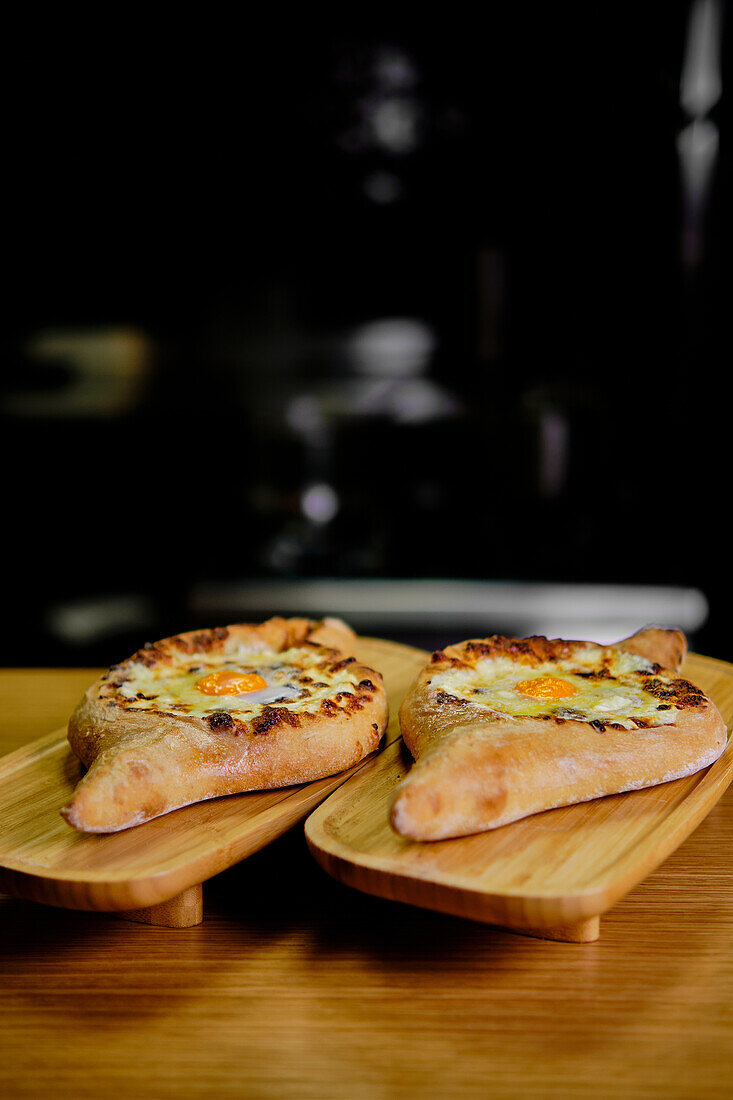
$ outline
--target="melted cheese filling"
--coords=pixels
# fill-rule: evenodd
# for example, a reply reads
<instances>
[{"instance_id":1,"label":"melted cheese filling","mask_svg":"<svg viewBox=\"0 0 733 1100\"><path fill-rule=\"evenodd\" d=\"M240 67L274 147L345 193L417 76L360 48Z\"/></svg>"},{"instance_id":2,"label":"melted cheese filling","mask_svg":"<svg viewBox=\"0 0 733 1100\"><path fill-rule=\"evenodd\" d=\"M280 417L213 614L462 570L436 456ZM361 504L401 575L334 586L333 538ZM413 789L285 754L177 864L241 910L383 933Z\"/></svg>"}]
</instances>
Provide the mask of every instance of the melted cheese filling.
<instances>
[{"instance_id":1,"label":"melted cheese filling","mask_svg":"<svg viewBox=\"0 0 733 1100\"><path fill-rule=\"evenodd\" d=\"M620 652L609 669L610 677L590 679L582 674L598 670L597 651L580 652L574 661L547 661L531 667L503 657L479 660L472 667L449 669L438 672L431 678L432 686L481 708L512 717L531 717L550 716L589 722L613 723L628 729L637 728L632 718L651 720L654 725L674 724L677 708L660 705L660 700L644 689L636 673L651 671L652 665L642 657ZM535 698L529 687L534 679L560 681L573 689L564 696L549 700L539 683Z\"/></svg>"},{"instance_id":2,"label":"melted cheese filling","mask_svg":"<svg viewBox=\"0 0 733 1100\"><path fill-rule=\"evenodd\" d=\"M323 655L309 648L293 649L281 652L255 651L239 647L235 650L215 655L201 653L186 655L185 666L155 666L151 668L140 662L130 662L126 670L128 678L118 688L130 709L172 711L202 718L217 712L225 711L235 717L251 718L265 706L281 704L294 711L316 711L323 701L341 692L351 691L358 682L348 665L334 673L317 666L323 661ZM196 685L208 674L222 670L261 677L266 686L257 690L236 694L206 694Z\"/></svg>"}]
</instances>

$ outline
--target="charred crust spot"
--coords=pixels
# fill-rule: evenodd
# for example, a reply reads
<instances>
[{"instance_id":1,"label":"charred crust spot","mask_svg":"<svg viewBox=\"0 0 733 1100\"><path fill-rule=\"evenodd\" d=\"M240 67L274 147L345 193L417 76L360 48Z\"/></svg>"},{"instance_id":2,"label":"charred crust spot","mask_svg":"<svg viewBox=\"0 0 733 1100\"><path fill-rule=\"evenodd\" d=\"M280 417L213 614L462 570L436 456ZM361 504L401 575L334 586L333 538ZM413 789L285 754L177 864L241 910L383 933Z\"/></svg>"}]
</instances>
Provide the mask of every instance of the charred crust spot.
<instances>
[{"instance_id":1,"label":"charred crust spot","mask_svg":"<svg viewBox=\"0 0 733 1100\"><path fill-rule=\"evenodd\" d=\"M332 714L338 711L338 706L334 701L330 699L326 699L321 702L320 709L328 714Z\"/></svg>"},{"instance_id":2,"label":"charred crust spot","mask_svg":"<svg viewBox=\"0 0 733 1100\"><path fill-rule=\"evenodd\" d=\"M300 724L300 717L285 707L264 706L260 715L252 719L251 724L252 732L261 735L265 734L280 725L286 725L297 728Z\"/></svg>"},{"instance_id":3,"label":"charred crust spot","mask_svg":"<svg viewBox=\"0 0 733 1100\"><path fill-rule=\"evenodd\" d=\"M463 650L467 660L474 662L481 658L507 657L522 664L534 665L561 660L571 660L577 653L579 649L594 644L562 639L550 639L541 635L531 636L527 638L517 638L500 635L493 635L484 639L477 639L464 643ZM611 658L603 655L603 647L597 647L599 663L608 664Z\"/></svg>"},{"instance_id":4,"label":"charred crust spot","mask_svg":"<svg viewBox=\"0 0 733 1100\"><path fill-rule=\"evenodd\" d=\"M360 681L358 686L364 690L370 692L376 690L374 683L369 679L365 679Z\"/></svg>"},{"instance_id":5,"label":"charred crust spot","mask_svg":"<svg viewBox=\"0 0 733 1100\"><path fill-rule=\"evenodd\" d=\"M588 724L592 727L597 730L597 732L601 733L605 732L606 728L606 724L598 720L593 720Z\"/></svg>"},{"instance_id":6,"label":"charred crust spot","mask_svg":"<svg viewBox=\"0 0 733 1100\"><path fill-rule=\"evenodd\" d=\"M228 627L218 627L197 632L187 636L177 636L171 640L172 645L183 652L191 653L220 648L220 644L228 638L230 633Z\"/></svg>"},{"instance_id":7,"label":"charred crust spot","mask_svg":"<svg viewBox=\"0 0 733 1100\"><path fill-rule=\"evenodd\" d=\"M572 654L574 643L561 640L550 640L543 636L532 636L522 639L514 638L501 635L493 635L488 638L467 642L464 649L471 658L505 656L522 663L535 664L565 658Z\"/></svg>"},{"instance_id":8,"label":"charred crust spot","mask_svg":"<svg viewBox=\"0 0 733 1100\"><path fill-rule=\"evenodd\" d=\"M342 670L352 663L355 663L356 659L355 657L347 657L331 666L331 672L335 673Z\"/></svg>"},{"instance_id":9,"label":"charred crust spot","mask_svg":"<svg viewBox=\"0 0 733 1100\"><path fill-rule=\"evenodd\" d=\"M457 656L449 656L446 651L438 650L433 653L431 657L431 662L435 664L440 663L454 669L465 669L471 667L470 661Z\"/></svg>"},{"instance_id":10,"label":"charred crust spot","mask_svg":"<svg viewBox=\"0 0 733 1100\"><path fill-rule=\"evenodd\" d=\"M651 724L651 720L646 718L636 717L632 716L631 720L635 725L636 727L641 729L648 728Z\"/></svg>"},{"instance_id":11,"label":"charred crust spot","mask_svg":"<svg viewBox=\"0 0 733 1100\"><path fill-rule=\"evenodd\" d=\"M379 729L379 727L378 723L372 723L372 728L376 731L380 730Z\"/></svg>"},{"instance_id":12,"label":"charred crust spot","mask_svg":"<svg viewBox=\"0 0 733 1100\"><path fill-rule=\"evenodd\" d=\"M460 706L464 706L468 705L468 701L457 697L446 692L440 689L436 693L436 701L441 704L447 704Z\"/></svg>"},{"instance_id":13,"label":"charred crust spot","mask_svg":"<svg viewBox=\"0 0 733 1100\"><path fill-rule=\"evenodd\" d=\"M219 732L232 732L235 728L235 723L233 717L227 712L216 712L208 717L207 721L212 731Z\"/></svg>"},{"instance_id":14,"label":"charred crust spot","mask_svg":"<svg viewBox=\"0 0 733 1100\"><path fill-rule=\"evenodd\" d=\"M340 692L335 698L340 702L342 702L342 710L350 714L362 710L362 702L351 692Z\"/></svg>"},{"instance_id":15,"label":"charred crust spot","mask_svg":"<svg viewBox=\"0 0 733 1100\"><path fill-rule=\"evenodd\" d=\"M277 708L265 706L261 714L252 719L251 724L252 731L256 734L261 735L265 734L278 725L280 720Z\"/></svg>"},{"instance_id":16,"label":"charred crust spot","mask_svg":"<svg viewBox=\"0 0 733 1100\"><path fill-rule=\"evenodd\" d=\"M339 650L332 647L328 647L321 644L308 638L298 642L298 646L306 647L307 646L320 651L324 654L326 662L332 660L339 655Z\"/></svg>"},{"instance_id":17,"label":"charred crust spot","mask_svg":"<svg viewBox=\"0 0 733 1100\"><path fill-rule=\"evenodd\" d=\"M158 643L147 642L134 656L132 660L149 667L154 664L165 660L166 654L162 646Z\"/></svg>"},{"instance_id":18,"label":"charred crust spot","mask_svg":"<svg viewBox=\"0 0 733 1100\"><path fill-rule=\"evenodd\" d=\"M588 680L599 680L611 678L611 673L608 667L604 666L598 669L583 671L578 671L573 674L580 678Z\"/></svg>"}]
</instances>

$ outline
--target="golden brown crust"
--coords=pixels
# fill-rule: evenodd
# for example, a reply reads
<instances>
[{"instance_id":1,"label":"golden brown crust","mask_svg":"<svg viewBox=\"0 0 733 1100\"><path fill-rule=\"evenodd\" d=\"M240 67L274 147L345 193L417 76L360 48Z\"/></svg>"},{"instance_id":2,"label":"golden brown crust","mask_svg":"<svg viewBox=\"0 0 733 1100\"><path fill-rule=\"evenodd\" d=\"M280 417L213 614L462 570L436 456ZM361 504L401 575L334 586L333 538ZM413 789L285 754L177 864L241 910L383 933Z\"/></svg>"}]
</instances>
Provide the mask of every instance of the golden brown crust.
<instances>
[{"instance_id":1,"label":"golden brown crust","mask_svg":"<svg viewBox=\"0 0 733 1100\"><path fill-rule=\"evenodd\" d=\"M675 629L666 629L655 627L648 627L615 644L620 649L637 654L659 664L663 668L675 671L679 669L687 653L687 641L682 631Z\"/></svg>"},{"instance_id":2,"label":"golden brown crust","mask_svg":"<svg viewBox=\"0 0 733 1100\"><path fill-rule=\"evenodd\" d=\"M69 720L68 737L72 750L89 769L61 814L71 825L83 831L112 832L135 825L185 805L226 794L304 783L347 769L377 748L387 721L387 696L380 674L358 662L348 653L356 635L342 621L273 618L259 625L243 624L182 634L145 646L128 660L113 667L88 689ZM353 686L324 699L315 710L299 712L284 705L264 705L246 718L218 710L204 717L168 709L135 709L121 691L132 663L158 668L177 665L189 654L219 655L240 641L277 652L300 647L313 647L317 667L327 675L347 666Z\"/></svg>"},{"instance_id":3,"label":"golden brown crust","mask_svg":"<svg viewBox=\"0 0 733 1100\"><path fill-rule=\"evenodd\" d=\"M589 643L537 637L517 640L500 636L461 643L434 654L430 665L423 669L402 703L400 718L403 737L416 762L394 795L389 815L396 832L415 840L438 840L494 828L539 811L665 782L694 772L712 763L726 746L726 727L715 705L694 685L675 674L687 646L680 632L650 628L609 647L598 647L597 676L603 680L615 648L638 654L654 664L638 674L639 681L664 711L675 710L674 724L655 725L653 720L634 719L635 730L610 722L584 721L548 714L532 717L486 716L465 700L438 689L431 682L437 671L465 667L478 658L502 656L529 668L550 661L570 660L580 648L587 649Z\"/></svg>"}]
</instances>

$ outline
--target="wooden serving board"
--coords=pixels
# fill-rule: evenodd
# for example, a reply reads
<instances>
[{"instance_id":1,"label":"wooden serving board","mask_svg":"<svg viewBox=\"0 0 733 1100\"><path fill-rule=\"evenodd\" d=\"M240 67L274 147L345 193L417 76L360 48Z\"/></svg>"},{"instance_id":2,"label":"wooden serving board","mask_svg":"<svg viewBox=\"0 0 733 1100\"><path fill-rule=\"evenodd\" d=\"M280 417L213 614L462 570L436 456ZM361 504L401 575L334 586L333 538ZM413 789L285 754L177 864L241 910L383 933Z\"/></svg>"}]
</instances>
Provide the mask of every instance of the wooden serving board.
<instances>
[{"instance_id":1,"label":"wooden serving board","mask_svg":"<svg viewBox=\"0 0 733 1100\"><path fill-rule=\"evenodd\" d=\"M198 803L120 833L105 835L81 834L70 827L59 814L83 771L69 748L64 730L58 730L0 759L0 891L62 908L115 911L136 920L163 925L184 926L198 923L202 917L201 883L266 845L305 817L322 800L365 763L350 770L306 785L230 796ZM384 670L389 697L401 700L414 674L417 650L402 649L380 640L358 639L354 655L365 665ZM395 709L383 743L388 745L400 736Z\"/></svg>"},{"instance_id":2,"label":"wooden serving board","mask_svg":"<svg viewBox=\"0 0 733 1100\"><path fill-rule=\"evenodd\" d=\"M703 820L733 779L733 742L730 738L726 750L714 764L692 776L658 786L542 813L482 834L440 842L414 843L395 834L387 821L390 795L409 769L410 757L401 741L395 741L324 801L306 822L306 839L314 857L329 874L354 888L383 897L484 922L539 937L578 942L591 941L599 936L599 917L663 861ZM711 658L689 654L681 673L706 691L717 704L730 731L733 720L733 666ZM402 698L391 696L391 708L396 712ZM407 652L395 649L395 659L407 660ZM428 656L423 653L416 663L416 671Z\"/></svg>"}]
</instances>

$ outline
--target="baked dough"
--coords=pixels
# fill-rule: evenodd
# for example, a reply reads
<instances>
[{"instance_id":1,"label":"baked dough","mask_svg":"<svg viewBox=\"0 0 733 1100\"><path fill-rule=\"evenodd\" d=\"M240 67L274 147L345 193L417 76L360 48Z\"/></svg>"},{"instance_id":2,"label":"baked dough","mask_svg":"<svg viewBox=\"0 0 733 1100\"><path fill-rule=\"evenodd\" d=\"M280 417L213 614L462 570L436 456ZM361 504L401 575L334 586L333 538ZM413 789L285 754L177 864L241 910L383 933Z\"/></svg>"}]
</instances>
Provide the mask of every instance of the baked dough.
<instances>
[{"instance_id":1,"label":"baked dough","mask_svg":"<svg viewBox=\"0 0 733 1100\"><path fill-rule=\"evenodd\" d=\"M126 829L191 803L233 793L305 783L348 769L377 748L387 721L387 700L381 674L361 664L350 654L356 635L344 622L334 619L273 618L259 625L241 624L180 634L149 645L111 669L88 689L68 722L70 748L88 768L61 815L78 830L106 833Z\"/></svg>"},{"instance_id":2,"label":"baked dough","mask_svg":"<svg viewBox=\"0 0 733 1100\"><path fill-rule=\"evenodd\" d=\"M520 639L497 636L458 643L436 653L405 696L400 712L402 736L416 763L394 793L390 813L391 826L401 835L418 841L439 840L491 829L547 809L658 784L691 774L713 762L723 751L728 733L714 702L676 673L686 653L686 640L680 631L649 628L611 646L541 637Z\"/></svg>"}]
</instances>

